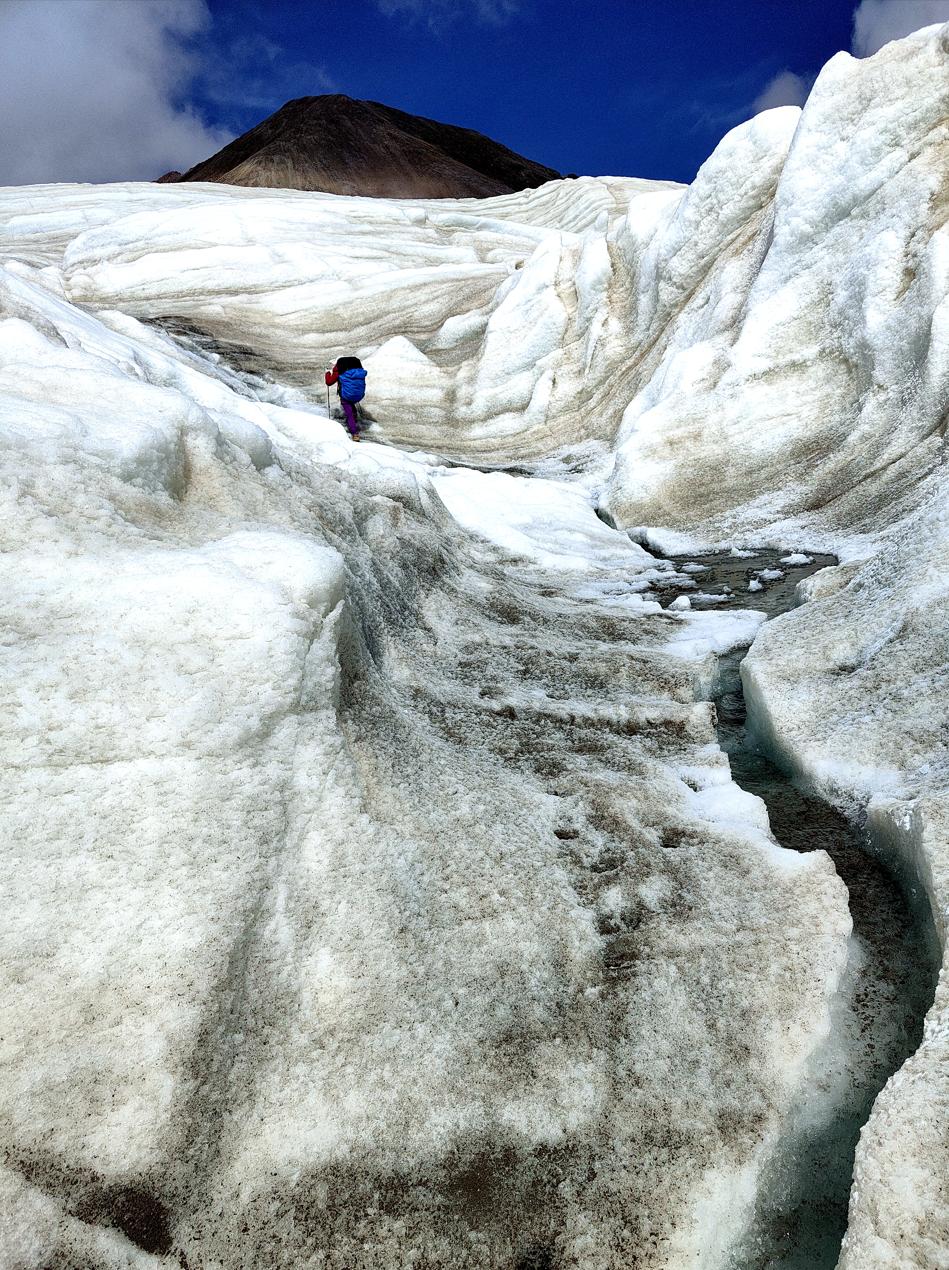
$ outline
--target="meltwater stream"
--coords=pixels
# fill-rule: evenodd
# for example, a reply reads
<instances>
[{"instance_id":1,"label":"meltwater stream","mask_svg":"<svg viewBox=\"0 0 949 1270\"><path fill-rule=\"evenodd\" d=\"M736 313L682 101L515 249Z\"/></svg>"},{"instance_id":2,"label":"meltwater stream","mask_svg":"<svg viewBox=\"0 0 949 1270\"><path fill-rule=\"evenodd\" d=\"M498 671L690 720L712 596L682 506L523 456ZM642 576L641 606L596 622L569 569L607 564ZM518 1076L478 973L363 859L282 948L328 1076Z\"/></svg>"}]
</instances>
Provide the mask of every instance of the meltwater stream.
<instances>
[{"instance_id":1,"label":"meltwater stream","mask_svg":"<svg viewBox=\"0 0 949 1270\"><path fill-rule=\"evenodd\" d=\"M799 851L826 850L847 887L853 927L850 953L829 1039L813 1058L800 1102L788 1124L780 1150L766 1170L752 1227L731 1260L732 1270L829 1270L836 1264L845 1228L856 1144L879 1090L920 1043L924 1016L934 996L936 956L928 904L910 881L901 885L872 853L867 835L825 803L804 793L757 748L746 727L740 667L746 649L722 659L716 698L719 737L737 784L766 802L773 835L783 847ZM740 556L725 554L672 558L677 571L661 584L663 603L688 595L692 607L756 608L773 617L793 607L795 585L805 576L836 561L828 556L793 557L777 551Z\"/></svg>"}]
</instances>

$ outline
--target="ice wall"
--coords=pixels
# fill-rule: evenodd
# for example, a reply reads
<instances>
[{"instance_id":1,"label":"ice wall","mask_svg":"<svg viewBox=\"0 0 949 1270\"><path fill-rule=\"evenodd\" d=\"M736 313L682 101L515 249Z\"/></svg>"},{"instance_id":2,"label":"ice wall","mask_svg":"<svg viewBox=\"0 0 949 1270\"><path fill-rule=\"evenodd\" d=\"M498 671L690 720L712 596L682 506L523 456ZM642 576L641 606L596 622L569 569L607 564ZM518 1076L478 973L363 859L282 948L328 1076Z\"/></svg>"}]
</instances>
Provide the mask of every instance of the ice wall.
<instances>
[{"instance_id":1,"label":"ice wall","mask_svg":"<svg viewBox=\"0 0 949 1270\"><path fill-rule=\"evenodd\" d=\"M641 381L624 414L608 499L614 514L636 523L676 525L725 537L769 526L785 515L811 530L874 532L916 507L941 463L949 386L949 248L946 155L949 138L949 33L936 28L885 48L864 62L839 53L820 74L796 128L773 195L759 219L745 222L744 274L726 257L717 257L663 335L670 345L654 373ZM700 173L663 237L670 235L693 199L723 183L717 164L728 138Z\"/></svg>"}]
</instances>

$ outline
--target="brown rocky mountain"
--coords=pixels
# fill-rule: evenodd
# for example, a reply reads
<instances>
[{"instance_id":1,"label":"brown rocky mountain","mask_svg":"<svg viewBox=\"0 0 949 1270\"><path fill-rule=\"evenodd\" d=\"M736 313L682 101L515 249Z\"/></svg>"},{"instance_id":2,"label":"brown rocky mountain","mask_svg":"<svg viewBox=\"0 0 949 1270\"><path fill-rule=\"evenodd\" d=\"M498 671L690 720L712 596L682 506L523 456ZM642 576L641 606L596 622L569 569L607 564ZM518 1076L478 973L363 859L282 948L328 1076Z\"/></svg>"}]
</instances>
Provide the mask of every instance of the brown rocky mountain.
<instances>
[{"instance_id":1,"label":"brown rocky mountain","mask_svg":"<svg viewBox=\"0 0 949 1270\"><path fill-rule=\"evenodd\" d=\"M370 101L360 101L336 94L294 99L214 155L183 174L168 172L160 181L211 181L247 186L327 191L340 194L385 197L484 197L536 186L560 176L555 170L533 162L477 132L416 116Z\"/></svg>"}]
</instances>

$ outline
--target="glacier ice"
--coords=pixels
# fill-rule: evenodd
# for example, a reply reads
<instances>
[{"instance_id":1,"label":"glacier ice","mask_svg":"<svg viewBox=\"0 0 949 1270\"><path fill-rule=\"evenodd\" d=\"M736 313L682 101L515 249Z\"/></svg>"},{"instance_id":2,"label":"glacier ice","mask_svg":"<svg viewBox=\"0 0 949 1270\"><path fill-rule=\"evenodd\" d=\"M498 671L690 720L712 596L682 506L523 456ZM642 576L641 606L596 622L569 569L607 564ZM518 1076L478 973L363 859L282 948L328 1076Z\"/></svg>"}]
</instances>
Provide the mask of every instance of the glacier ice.
<instances>
[{"instance_id":1,"label":"glacier ice","mask_svg":"<svg viewBox=\"0 0 949 1270\"><path fill-rule=\"evenodd\" d=\"M14 270L4 325L5 586L8 599L5 886L14 918L2 934L6 1239L19 1258L123 1264L135 1249L221 1264L300 1264L317 1242L332 1265L353 1266L368 1240L377 1259L397 1265L422 1255L491 1265L548 1244L568 1255L622 1260L644 1238L687 1258L711 1239L724 1251L735 1221L709 1217L732 1187L750 1204L754 1175L824 1018L849 929L844 896L826 859L789 856L771 844L760 812L745 817L694 682L716 650L750 638L739 615L721 628L706 614L689 630L640 592L656 560L597 518L579 486L449 468L370 443L354 450L290 392L284 405L239 394L230 374L108 312L103 323ZM661 1214L652 1196L657 1167L669 1194Z\"/></svg>"},{"instance_id":2,"label":"glacier ice","mask_svg":"<svg viewBox=\"0 0 949 1270\"><path fill-rule=\"evenodd\" d=\"M42 186L0 191L0 445L4 607L2 1020L0 1246L9 1265L724 1267L751 1214L756 1187L827 1029L849 949L846 894L827 857L778 848L761 805L732 784L709 702L719 656L755 641L742 671L754 728L788 770L866 825L875 847L922 882L943 936L949 887L944 724L949 642L944 452L949 371L949 26L826 66L804 108L769 111L729 133L690 185L588 177L496 199L392 202L217 186ZM947 1004L942 984L920 1049L884 1090L860 1141L842 1267L941 1265L949 1245L944 1206ZM799 607L782 618L659 604L649 588L664 566L649 550L733 549L779 543L789 566L816 548L842 559L801 584ZM319 372L345 345L370 368L370 440L354 448L327 417Z\"/></svg>"}]
</instances>

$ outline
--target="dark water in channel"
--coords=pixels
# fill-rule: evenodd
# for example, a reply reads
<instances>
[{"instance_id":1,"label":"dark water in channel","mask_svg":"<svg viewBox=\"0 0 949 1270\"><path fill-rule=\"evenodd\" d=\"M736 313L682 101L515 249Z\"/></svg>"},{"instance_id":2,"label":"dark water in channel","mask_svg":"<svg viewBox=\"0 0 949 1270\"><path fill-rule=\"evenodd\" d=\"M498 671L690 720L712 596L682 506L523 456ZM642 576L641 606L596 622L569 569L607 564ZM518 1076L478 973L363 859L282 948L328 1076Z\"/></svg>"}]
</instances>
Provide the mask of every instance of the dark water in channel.
<instances>
[{"instance_id":1,"label":"dark water in channel","mask_svg":"<svg viewBox=\"0 0 949 1270\"><path fill-rule=\"evenodd\" d=\"M920 1043L924 1016L934 997L938 951L928 901L912 880L901 882L874 854L867 834L825 803L804 793L757 748L747 730L740 667L746 649L722 659L716 697L719 738L737 784L766 802L773 835L783 847L798 851L826 850L848 890L853 932L848 962L834 1012L831 1036L815 1055L800 1099L788 1122L780 1148L763 1174L753 1224L731 1259L732 1270L833 1270L846 1227L855 1147L878 1092ZM672 558L677 571L657 587L663 604L687 594L694 608L756 608L774 617L794 606L795 585L804 577L836 561L812 552L809 565L782 565L786 552L762 552L743 559L724 554ZM747 588L765 570L781 570L783 578L763 578L760 591ZM703 571L681 572L690 563L705 566Z\"/></svg>"}]
</instances>

